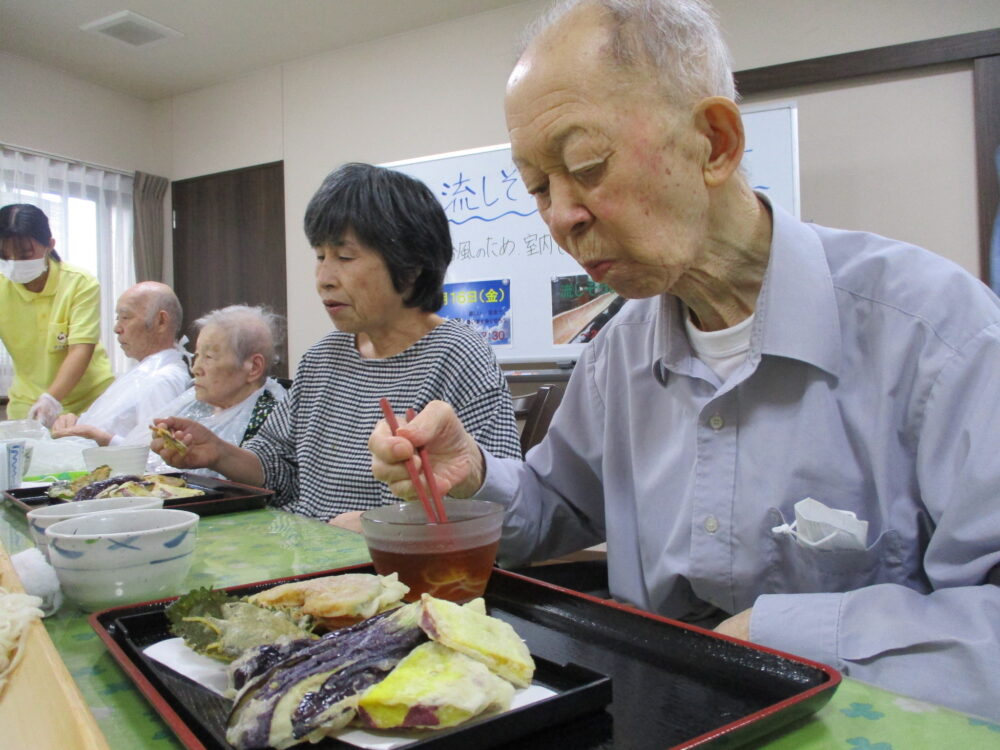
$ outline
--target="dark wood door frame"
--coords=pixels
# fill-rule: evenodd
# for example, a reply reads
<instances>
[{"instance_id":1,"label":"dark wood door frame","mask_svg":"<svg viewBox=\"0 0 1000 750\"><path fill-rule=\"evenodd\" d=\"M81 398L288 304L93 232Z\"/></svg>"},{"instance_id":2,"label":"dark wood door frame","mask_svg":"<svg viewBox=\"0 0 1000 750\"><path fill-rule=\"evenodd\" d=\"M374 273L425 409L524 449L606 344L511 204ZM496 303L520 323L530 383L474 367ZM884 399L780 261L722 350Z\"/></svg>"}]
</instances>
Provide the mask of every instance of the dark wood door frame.
<instances>
[{"instance_id":1,"label":"dark wood door frame","mask_svg":"<svg viewBox=\"0 0 1000 750\"><path fill-rule=\"evenodd\" d=\"M981 278L988 284L990 277L990 239L1000 200L995 155L1000 144L1000 28L834 55L740 71L735 74L738 91L744 95L764 93L773 94L793 87L842 82L850 79L962 62L971 63L973 72L980 264Z\"/></svg>"},{"instance_id":2,"label":"dark wood door frame","mask_svg":"<svg viewBox=\"0 0 1000 750\"><path fill-rule=\"evenodd\" d=\"M273 162L172 182L174 214L174 271L175 289L184 307L186 327L189 337L194 340L193 321L210 310L233 304L264 305L283 317L283 339L278 347L278 362L271 374L276 377L288 377L286 258L285 254L284 193L283 162Z\"/></svg>"}]
</instances>

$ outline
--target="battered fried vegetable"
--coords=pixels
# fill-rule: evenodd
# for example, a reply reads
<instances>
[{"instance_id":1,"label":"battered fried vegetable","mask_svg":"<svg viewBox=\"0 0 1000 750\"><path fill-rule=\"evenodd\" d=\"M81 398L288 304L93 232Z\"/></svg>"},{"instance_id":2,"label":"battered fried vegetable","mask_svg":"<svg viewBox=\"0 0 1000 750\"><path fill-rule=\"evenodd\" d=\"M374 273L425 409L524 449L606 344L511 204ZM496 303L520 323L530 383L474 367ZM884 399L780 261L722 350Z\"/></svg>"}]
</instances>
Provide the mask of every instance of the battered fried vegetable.
<instances>
[{"instance_id":1,"label":"battered fried vegetable","mask_svg":"<svg viewBox=\"0 0 1000 750\"><path fill-rule=\"evenodd\" d=\"M359 699L358 718L364 726L380 729L407 728L445 728L455 726L488 710L506 710L510 705L514 692L513 685L490 671L484 664L438 643L432 641L416 647L385 679L371 687Z\"/></svg>"},{"instance_id":2,"label":"battered fried vegetable","mask_svg":"<svg viewBox=\"0 0 1000 750\"><path fill-rule=\"evenodd\" d=\"M149 425L154 438L159 437L164 441L165 445L173 450L183 457L187 452L187 446L179 440L167 429L163 427L155 425Z\"/></svg>"},{"instance_id":3,"label":"battered fried vegetable","mask_svg":"<svg viewBox=\"0 0 1000 750\"><path fill-rule=\"evenodd\" d=\"M126 482L136 482L141 481L140 477L133 475L127 475L90 483L78 491L74 497L74 501L88 500L97 498L102 492L109 488L114 487Z\"/></svg>"},{"instance_id":4,"label":"battered fried vegetable","mask_svg":"<svg viewBox=\"0 0 1000 750\"><path fill-rule=\"evenodd\" d=\"M409 587L399 581L396 572L386 576L347 573L316 578L279 585L249 597L249 601L256 604L286 610L293 614L297 613L310 615L325 628L333 630L355 624L361 620L379 613L399 606Z\"/></svg>"},{"instance_id":5,"label":"battered fried vegetable","mask_svg":"<svg viewBox=\"0 0 1000 750\"><path fill-rule=\"evenodd\" d=\"M85 474L70 481L66 480L53 483L45 493L50 497L65 500L73 500L78 492L91 483L108 479L111 475L111 467L107 465L98 466L93 472Z\"/></svg>"},{"instance_id":6,"label":"battered fried vegetable","mask_svg":"<svg viewBox=\"0 0 1000 750\"><path fill-rule=\"evenodd\" d=\"M420 625L431 639L468 656L484 664L493 672L519 687L530 686L535 667L532 657L525 643L517 634L511 625L499 619L482 614L472 608L462 606L423 594Z\"/></svg>"},{"instance_id":7,"label":"battered fried vegetable","mask_svg":"<svg viewBox=\"0 0 1000 750\"><path fill-rule=\"evenodd\" d=\"M188 646L197 652L228 663L248 650L258 646L295 639L307 641L316 638L307 629L309 620L296 621L285 613L253 605L241 598L233 597L222 591L202 588L188 593L169 605L165 611L173 634L183 638Z\"/></svg>"},{"instance_id":8,"label":"battered fried vegetable","mask_svg":"<svg viewBox=\"0 0 1000 750\"><path fill-rule=\"evenodd\" d=\"M333 632L293 653L246 683L238 695L228 722L227 739L237 750L253 750L259 748L286 748L304 741L316 742L339 731L355 717L358 698L362 692L385 677L412 649L428 639L417 623L420 603L414 603L368 619L354 626Z\"/></svg>"}]
</instances>

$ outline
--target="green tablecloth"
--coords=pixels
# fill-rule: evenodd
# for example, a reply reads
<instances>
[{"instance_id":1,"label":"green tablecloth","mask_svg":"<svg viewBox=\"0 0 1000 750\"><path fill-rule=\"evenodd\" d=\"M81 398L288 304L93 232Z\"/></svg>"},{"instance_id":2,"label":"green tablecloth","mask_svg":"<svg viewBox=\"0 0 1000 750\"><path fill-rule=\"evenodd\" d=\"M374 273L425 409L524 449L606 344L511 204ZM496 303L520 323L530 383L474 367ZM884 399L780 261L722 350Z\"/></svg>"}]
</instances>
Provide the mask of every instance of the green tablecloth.
<instances>
[{"instance_id":1,"label":"green tablecloth","mask_svg":"<svg viewBox=\"0 0 1000 750\"><path fill-rule=\"evenodd\" d=\"M803 750L837 748L848 750L887 750L1000 748L1000 725L904 697L846 678L829 703L813 716L752 747L773 750ZM365 562L370 558L361 537L330 525L269 509L235 514L204 517L199 524L196 558L186 582L187 588L202 586L229 586ZM173 750L182 746L105 650L81 611L66 604L58 614L45 620L46 627L113 750ZM23 514L5 505L0 516L0 540L10 555L31 546Z\"/></svg>"}]
</instances>

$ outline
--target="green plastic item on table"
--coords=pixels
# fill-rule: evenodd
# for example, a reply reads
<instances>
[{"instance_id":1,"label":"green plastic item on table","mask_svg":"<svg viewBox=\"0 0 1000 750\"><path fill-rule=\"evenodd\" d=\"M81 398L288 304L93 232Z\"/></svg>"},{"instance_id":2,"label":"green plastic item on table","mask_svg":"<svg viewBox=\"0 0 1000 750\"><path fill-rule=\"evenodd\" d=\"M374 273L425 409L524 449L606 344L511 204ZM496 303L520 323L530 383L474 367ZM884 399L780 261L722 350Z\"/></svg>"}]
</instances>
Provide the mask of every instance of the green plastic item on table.
<instances>
[{"instance_id":1,"label":"green plastic item on table","mask_svg":"<svg viewBox=\"0 0 1000 750\"><path fill-rule=\"evenodd\" d=\"M84 471L68 471L54 474L40 475L23 477L22 482L45 483L50 484L57 481L71 481L81 476L85 476L90 472Z\"/></svg>"}]
</instances>

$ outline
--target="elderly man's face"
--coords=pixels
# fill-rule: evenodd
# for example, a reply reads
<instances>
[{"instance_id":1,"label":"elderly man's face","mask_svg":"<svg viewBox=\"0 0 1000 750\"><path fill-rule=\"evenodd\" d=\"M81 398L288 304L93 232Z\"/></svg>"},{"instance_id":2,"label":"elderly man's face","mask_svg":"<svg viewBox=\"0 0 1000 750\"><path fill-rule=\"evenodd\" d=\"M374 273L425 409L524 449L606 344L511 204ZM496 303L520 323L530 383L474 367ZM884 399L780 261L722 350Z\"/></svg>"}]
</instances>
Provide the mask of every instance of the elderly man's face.
<instances>
[{"instance_id":1,"label":"elderly man's face","mask_svg":"<svg viewBox=\"0 0 1000 750\"><path fill-rule=\"evenodd\" d=\"M224 409L236 405L245 398L251 379L248 375L249 370L245 363L238 362L232 350L229 339L224 330L218 326L208 325L200 331L196 344L196 350L192 368L194 379L195 395L198 400Z\"/></svg>"},{"instance_id":2,"label":"elderly man's face","mask_svg":"<svg viewBox=\"0 0 1000 750\"><path fill-rule=\"evenodd\" d=\"M696 268L706 232L708 198L701 165L711 146L697 134L689 114L667 106L651 77L642 71L615 69L604 48L609 36L598 11L590 5L571 12L556 28L536 39L510 76L505 103L513 156L528 190L534 194L542 216L557 243L571 254L595 280L606 282L625 297L640 298L670 291L685 274Z\"/></svg>"},{"instance_id":3,"label":"elderly man's face","mask_svg":"<svg viewBox=\"0 0 1000 750\"><path fill-rule=\"evenodd\" d=\"M152 335L153 331L147 324L147 304L141 295L126 291L119 299L116 309L116 319L114 330L119 344L126 355L140 361L150 354L154 348Z\"/></svg>"}]
</instances>

